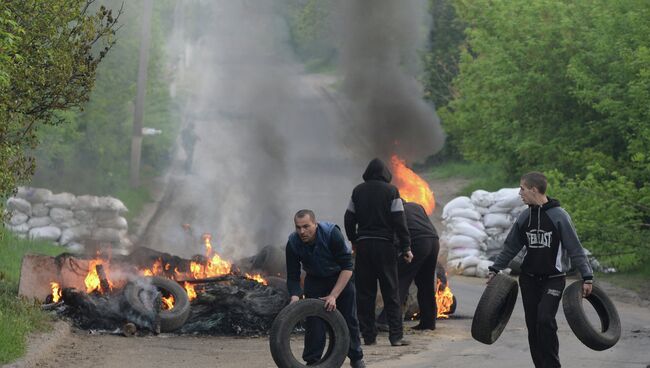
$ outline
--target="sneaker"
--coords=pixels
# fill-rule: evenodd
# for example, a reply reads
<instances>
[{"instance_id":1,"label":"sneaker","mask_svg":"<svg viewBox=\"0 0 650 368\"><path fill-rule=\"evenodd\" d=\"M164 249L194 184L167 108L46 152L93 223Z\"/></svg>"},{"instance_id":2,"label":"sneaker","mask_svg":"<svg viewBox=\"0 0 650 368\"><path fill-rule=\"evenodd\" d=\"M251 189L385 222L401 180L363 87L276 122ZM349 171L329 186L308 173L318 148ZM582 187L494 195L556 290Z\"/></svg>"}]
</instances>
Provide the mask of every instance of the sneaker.
<instances>
[{"instance_id":1,"label":"sneaker","mask_svg":"<svg viewBox=\"0 0 650 368\"><path fill-rule=\"evenodd\" d=\"M359 359L359 360L351 362L350 365L353 368L366 368L366 367L365 363L363 359Z\"/></svg>"},{"instance_id":2,"label":"sneaker","mask_svg":"<svg viewBox=\"0 0 650 368\"><path fill-rule=\"evenodd\" d=\"M364 339L364 344L367 345L375 345L377 344L376 339Z\"/></svg>"},{"instance_id":3,"label":"sneaker","mask_svg":"<svg viewBox=\"0 0 650 368\"><path fill-rule=\"evenodd\" d=\"M391 345L394 346L405 346L410 345L410 341L402 339L399 339L395 341L391 341Z\"/></svg>"}]
</instances>

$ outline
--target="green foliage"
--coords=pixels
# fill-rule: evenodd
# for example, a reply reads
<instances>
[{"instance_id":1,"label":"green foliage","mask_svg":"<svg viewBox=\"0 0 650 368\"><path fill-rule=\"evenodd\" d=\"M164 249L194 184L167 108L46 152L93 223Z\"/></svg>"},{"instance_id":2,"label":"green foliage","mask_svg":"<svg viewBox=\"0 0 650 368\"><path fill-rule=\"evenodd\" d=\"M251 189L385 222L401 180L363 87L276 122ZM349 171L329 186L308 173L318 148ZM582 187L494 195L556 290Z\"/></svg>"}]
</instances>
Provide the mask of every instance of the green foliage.
<instances>
[{"instance_id":1,"label":"green foliage","mask_svg":"<svg viewBox=\"0 0 650 368\"><path fill-rule=\"evenodd\" d=\"M34 162L28 151L38 144L37 130L45 126L60 124L63 120L58 118L58 112L80 106L87 101L94 82L97 66L112 45L117 16L104 7L98 8L94 14L89 11L90 0L63 1L59 0L44 2L36 0L3 2L0 11L0 44L2 51L0 63L0 197L4 197L11 193L19 182L27 180L33 174Z\"/></svg>"},{"instance_id":2,"label":"green foliage","mask_svg":"<svg viewBox=\"0 0 650 368\"><path fill-rule=\"evenodd\" d=\"M330 66L337 54L336 48L332 37L333 31L330 16L332 1L314 0L288 0L288 20L290 35L290 40L295 52L306 64L306 70L310 72L319 72L325 70L331 70Z\"/></svg>"},{"instance_id":3,"label":"green foliage","mask_svg":"<svg viewBox=\"0 0 650 368\"><path fill-rule=\"evenodd\" d=\"M36 242L20 239L0 227L0 365L14 360L24 353L26 337L30 332L46 330L49 326L47 322L49 317L40 311L39 307L17 296L20 265L24 254L29 253L38 253L50 255L55 255L61 253L61 248L44 242Z\"/></svg>"},{"instance_id":4,"label":"green foliage","mask_svg":"<svg viewBox=\"0 0 650 368\"><path fill-rule=\"evenodd\" d=\"M133 114L133 104L135 96L139 55L142 0L124 3L121 21L123 25L116 34L117 42L98 69L96 86L82 111L66 112L64 124L43 129L40 134L41 144L35 151L37 168L32 185L49 187L55 191L67 191L83 194L113 195L128 188L129 169ZM169 93L169 74L165 64L163 24L168 20L171 3L156 1L152 20L152 37L148 70L147 89L143 126L161 130L163 134L144 137L141 158L143 176L151 176L161 171L169 162L174 139L177 133L173 106ZM121 1L111 0L111 5L120 6Z\"/></svg>"}]
</instances>

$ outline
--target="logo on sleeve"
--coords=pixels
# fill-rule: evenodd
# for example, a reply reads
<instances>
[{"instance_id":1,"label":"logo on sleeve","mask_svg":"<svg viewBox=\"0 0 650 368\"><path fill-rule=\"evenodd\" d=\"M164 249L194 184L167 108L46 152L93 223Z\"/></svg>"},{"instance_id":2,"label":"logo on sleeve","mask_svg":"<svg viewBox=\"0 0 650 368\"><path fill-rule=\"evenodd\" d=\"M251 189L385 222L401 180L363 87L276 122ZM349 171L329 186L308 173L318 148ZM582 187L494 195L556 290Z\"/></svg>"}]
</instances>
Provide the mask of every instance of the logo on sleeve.
<instances>
[{"instance_id":1,"label":"logo on sleeve","mask_svg":"<svg viewBox=\"0 0 650 368\"><path fill-rule=\"evenodd\" d=\"M528 239L528 246L531 248L540 248L551 247L552 237L552 231L548 232L541 230L531 230L529 233L527 230L526 234Z\"/></svg>"}]
</instances>

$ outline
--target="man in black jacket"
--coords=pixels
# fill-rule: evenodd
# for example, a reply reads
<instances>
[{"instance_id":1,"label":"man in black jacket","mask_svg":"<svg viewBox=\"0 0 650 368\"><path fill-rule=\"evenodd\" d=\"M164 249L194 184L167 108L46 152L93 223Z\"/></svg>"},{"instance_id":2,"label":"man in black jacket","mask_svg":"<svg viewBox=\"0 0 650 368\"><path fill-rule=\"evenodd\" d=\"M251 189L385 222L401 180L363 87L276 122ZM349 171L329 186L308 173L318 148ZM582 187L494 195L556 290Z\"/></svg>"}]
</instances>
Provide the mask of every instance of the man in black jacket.
<instances>
[{"instance_id":1,"label":"man in black jacket","mask_svg":"<svg viewBox=\"0 0 650 368\"><path fill-rule=\"evenodd\" d=\"M377 329L375 323L375 304L378 279L389 323L389 339L392 346L408 345L410 343L403 339L403 328L401 306L399 302L397 268L398 251L393 244L394 233L399 238L399 252L407 263L414 259L410 247L410 238L404 213L404 207L397 188L390 184L393 175L382 161L376 158L370 162L363 175L364 182L354 188L350 202L345 214L345 228L347 236L356 250L355 267L359 324L366 345L376 344Z\"/></svg>"},{"instance_id":2,"label":"man in black jacket","mask_svg":"<svg viewBox=\"0 0 650 368\"><path fill-rule=\"evenodd\" d=\"M540 172L530 172L521 177L519 194L529 209L521 214L511 229L505 241L504 248L490 268L488 283L496 273L505 268L515 255L525 246L527 251L522 264L519 280L527 327L530 352L536 368L551 368L560 367L557 326L555 318L565 284L565 273L569 268L568 256L571 262L579 271L583 280L583 297L589 296L592 290L593 272L576 233L570 217L557 200L546 197L547 178Z\"/></svg>"},{"instance_id":3,"label":"man in black jacket","mask_svg":"<svg viewBox=\"0 0 650 368\"><path fill-rule=\"evenodd\" d=\"M306 274L304 285L304 295L308 298L319 298L325 301L325 308L329 311L339 310L347 322L350 338L350 344L348 354L353 368L364 368L363 353L361 347L356 309L355 290L354 284L351 280L353 273L353 269L351 249L346 245L343 235L337 225L326 222L316 222L315 215L312 210L299 210L294 217L295 231L289 237L286 248L287 280L287 287L292 303L297 302L303 293L300 286L301 263ZM321 358L326 343L325 334L325 327L320 319L316 317L308 317L306 323L305 342L303 354L303 359L310 365L317 363Z\"/></svg>"},{"instance_id":4,"label":"man in black jacket","mask_svg":"<svg viewBox=\"0 0 650 368\"><path fill-rule=\"evenodd\" d=\"M425 210L420 204L412 202L404 202L404 210L411 241L411 248L414 255L412 263L398 262L399 294L401 305L405 302L408 296L410 285L414 280L417 287L417 298L419 309L420 323L412 328L419 330L435 330L437 314L437 308L434 285L435 279L435 272L439 250L439 238L436 230ZM386 314L384 309L377 319L378 324L386 325Z\"/></svg>"}]
</instances>

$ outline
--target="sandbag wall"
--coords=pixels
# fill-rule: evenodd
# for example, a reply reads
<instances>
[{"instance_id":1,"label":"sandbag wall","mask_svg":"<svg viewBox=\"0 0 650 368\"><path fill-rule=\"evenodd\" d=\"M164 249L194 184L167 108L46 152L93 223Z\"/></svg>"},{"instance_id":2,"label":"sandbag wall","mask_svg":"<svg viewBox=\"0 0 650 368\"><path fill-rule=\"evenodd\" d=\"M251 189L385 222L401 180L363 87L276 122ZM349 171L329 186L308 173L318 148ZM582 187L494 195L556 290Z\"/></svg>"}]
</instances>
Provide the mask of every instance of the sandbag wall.
<instances>
[{"instance_id":1,"label":"sandbag wall","mask_svg":"<svg viewBox=\"0 0 650 368\"><path fill-rule=\"evenodd\" d=\"M444 228L441 237L441 246L447 250L447 266L449 270L468 276L485 277L494 258L501 250L510 228L520 213L527 208L518 194L520 188L505 188L493 193L482 190L478 190L472 193L471 197L461 196L452 200L444 207L442 215Z\"/></svg>"},{"instance_id":2,"label":"sandbag wall","mask_svg":"<svg viewBox=\"0 0 650 368\"><path fill-rule=\"evenodd\" d=\"M109 244L117 248L128 249L133 245L127 236L128 226L127 220L123 216L128 210L120 200L112 197L100 197L87 195L77 196L70 193L62 193L54 194L48 189L24 187L19 187L16 195L7 200L6 205L5 227L14 233L21 237L37 240L48 240L67 247L74 251L82 251L85 245L91 242L104 245Z\"/></svg>"}]
</instances>

